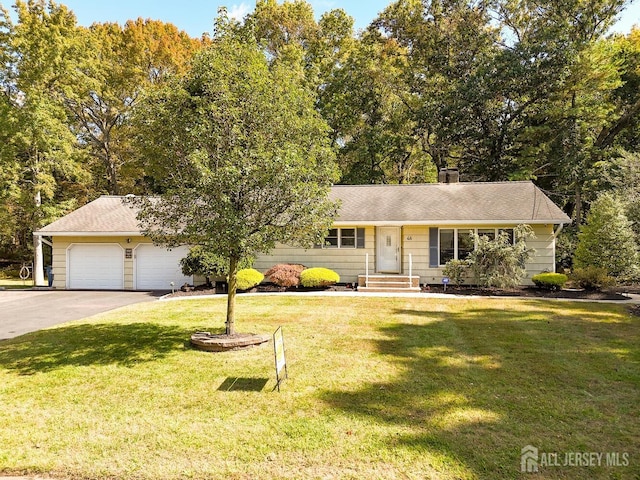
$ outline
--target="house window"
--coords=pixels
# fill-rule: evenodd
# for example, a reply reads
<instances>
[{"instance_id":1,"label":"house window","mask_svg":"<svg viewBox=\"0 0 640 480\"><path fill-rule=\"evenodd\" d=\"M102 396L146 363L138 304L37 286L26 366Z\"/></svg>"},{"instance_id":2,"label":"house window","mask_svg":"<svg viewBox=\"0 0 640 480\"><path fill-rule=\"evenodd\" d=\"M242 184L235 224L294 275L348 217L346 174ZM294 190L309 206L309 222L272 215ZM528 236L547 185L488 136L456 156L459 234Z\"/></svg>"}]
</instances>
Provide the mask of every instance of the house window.
<instances>
[{"instance_id":1,"label":"house window","mask_svg":"<svg viewBox=\"0 0 640 480\"><path fill-rule=\"evenodd\" d=\"M333 228L335 229L330 229L324 243L323 248L365 248L365 228Z\"/></svg>"},{"instance_id":2,"label":"house window","mask_svg":"<svg viewBox=\"0 0 640 480\"><path fill-rule=\"evenodd\" d=\"M494 241L499 233L506 232L512 245L515 241L514 234L514 229L510 228L505 229L485 228L477 229L461 228L459 229L439 229L439 247L438 251L439 257L439 263L442 267L450 260L454 259L465 260L468 256L476 248L474 234L476 234L481 237L485 237Z\"/></svg>"},{"instance_id":3,"label":"house window","mask_svg":"<svg viewBox=\"0 0 640 480\"><path fill-rule=\"evenodd\" d=\"M496 235L496 233L495 229L478 229L478 236L481 237L485 237L489 239L490 240L494 240Z\"/></svg>"},{"instance_id":4,"label":"house window","mask_svg":"<svg viewBox=\"0 0 640 480\"><path fill-rule=\"evenodd\" d=\"M455 258L455 229L440 229L439 239L440 253L439 261L441 265L445 264L450 260Z\"/></svg>"},{"instance_id":5,"label":"house window","mask_svg":"<svg viewBox=\"0 0 640 480\"><path fill-rule=\"evenodd\" d=\"M475 244L473 234L474 233L472 229L457 229L457 258L461 260L465 260L470 253L474 250Z\"/></svg>"},{"instance_id":6,"label":"house window","mask_svg":"<svg viewBox=\"0 0 640 480\"><path fill-rule=\"evenodd\" d=\"M328 234L326 238L325 239L325 245L324 243L325 248L338 248L339 246L339 229L330 229Z\"/></svg>"},{"instance_id":7,"label":"house window","mask_svg":"<svg viewBox=\"0 0 640 480\"><path fill-rule=\"evenodd\" d=\"M498 233L500 234L505 233L507 234L509 239L509 243L513 245L515 242L514 230L513 228L510 228L506 229L498 229Z\"/></svg>"}]
</instances>

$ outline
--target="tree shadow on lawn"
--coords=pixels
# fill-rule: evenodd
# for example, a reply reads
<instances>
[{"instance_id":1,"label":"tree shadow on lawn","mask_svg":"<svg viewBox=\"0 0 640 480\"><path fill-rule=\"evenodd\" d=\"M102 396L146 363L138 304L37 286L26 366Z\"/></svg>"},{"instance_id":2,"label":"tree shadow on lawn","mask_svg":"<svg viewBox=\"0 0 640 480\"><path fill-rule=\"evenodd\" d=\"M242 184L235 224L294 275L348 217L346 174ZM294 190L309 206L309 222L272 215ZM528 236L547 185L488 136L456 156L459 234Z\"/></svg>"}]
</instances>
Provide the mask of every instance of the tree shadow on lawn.
<instances>
[{"instance_id":1,"label":"tree shadow on lawn","mask_svg":"<svg viewBox=\"0 0 640 480\"><path fill-rule=\"evenodd\" d=\"M67 366L114 365L130 366L164 357L173 351L184 349L191 331L180 328L149 323L118 324L94 323L90 324L74 324L36 332L4 342L0 343L0 368L16 370L21 374L26 375L49 371Z\"/></svg>"},{"instance_id":2,"label":"tree shadow on lawn","mask_svg":"<svg viewBox=\"0 0 640 480\"><path fill-rule=\"evenodd\" d=\"M441 459L448 474L465 478L515 478L519 473L521 448L530 443L544 451L563 452L635 451L640 432L636 403L640 380L640 323L617 310L605 314L586 305L559 305L556 311L546 302L531 301L527 311L510 311L488 308L469 309L461 313L449 313L426 310L398 310L394 312L400 323L383 325L380 329L386 339L376 341L376 349L387 361L400 365L401 373L391 382L374 383L354 391L328 391L323 397L332 407L373 420L377 424L390 426L388 441L393 448L407 448L414 452L428 452ZM609 478L611 470L571 468L556 469L552 473L567 478Z\"/></svg>"}]
</instances>

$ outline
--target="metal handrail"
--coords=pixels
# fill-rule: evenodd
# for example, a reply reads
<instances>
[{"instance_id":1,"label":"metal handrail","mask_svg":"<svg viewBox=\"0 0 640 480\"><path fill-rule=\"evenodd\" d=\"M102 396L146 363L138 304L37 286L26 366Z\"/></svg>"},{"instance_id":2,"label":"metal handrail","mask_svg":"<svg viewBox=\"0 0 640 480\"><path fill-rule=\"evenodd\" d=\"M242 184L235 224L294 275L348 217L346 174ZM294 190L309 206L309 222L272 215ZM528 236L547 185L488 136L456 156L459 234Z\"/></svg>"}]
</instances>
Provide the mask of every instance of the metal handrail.
<instances>
[{"instance_id":1,"label":"metal handrail","mask_svg":"<svg viewBox=\"0 0 640 480\"><path fill-rule=\"evenodd\" d=\"M369 255L370 254L366 253L365 258L365 287L368 287L369 279Z\"/></svg>"}]
</instances>

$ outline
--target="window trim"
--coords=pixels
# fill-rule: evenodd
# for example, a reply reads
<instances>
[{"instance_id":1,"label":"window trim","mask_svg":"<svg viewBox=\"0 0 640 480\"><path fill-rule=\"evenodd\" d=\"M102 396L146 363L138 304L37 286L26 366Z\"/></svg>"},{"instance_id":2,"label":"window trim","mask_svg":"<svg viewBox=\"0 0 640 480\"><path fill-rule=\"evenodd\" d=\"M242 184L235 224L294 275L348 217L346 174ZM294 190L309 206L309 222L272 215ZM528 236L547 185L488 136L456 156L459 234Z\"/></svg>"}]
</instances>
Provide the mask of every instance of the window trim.
<instances>
[{"instance_id":1,"label":"window trim","mask_svg":"<svg viewBox=\"0 0 640 480\"><path fill-rule=\"evenodd\" d=\"M343 249L352 250L365 248L365 229L361 227L334 227L329 230L331 231L335 230L337 235L337 245L328 245L326 239L322 244L317 246L316 248L329 249L333 250L336 249ZM353 245L343 245L342 239L344 238L342 234L343 230L349 230L353 231L353 235L346 236Z\"/></svg>"}]
</instances>

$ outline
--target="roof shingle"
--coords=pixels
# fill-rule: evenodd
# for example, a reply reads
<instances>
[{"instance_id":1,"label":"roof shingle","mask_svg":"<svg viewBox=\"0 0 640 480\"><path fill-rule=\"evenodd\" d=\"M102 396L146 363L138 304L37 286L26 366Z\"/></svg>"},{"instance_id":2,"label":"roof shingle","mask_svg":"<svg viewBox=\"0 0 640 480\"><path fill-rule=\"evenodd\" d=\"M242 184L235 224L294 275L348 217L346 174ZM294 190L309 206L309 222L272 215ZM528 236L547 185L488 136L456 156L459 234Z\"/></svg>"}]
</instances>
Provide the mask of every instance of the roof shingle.
<instances>
[{"instance_id":1,"label":"roof shingle","mask_svg":"<svg viewBox=\"0 0 640 480\"><path fill-rule=\"evenodd\" d=\"M337 224L360 224L377 225L393 223L398 224L420 224L424 225L490 223L502 224L531 223L570 223L569 217L558 208L533 182L461 183L441 184L333 186L329 197L341 203ZM136 218L137 210L122 201L123 197L113 196L103 196L35 232L44 235L86 234L91 235L132 235L140 232Z\"/></svg>"}]
</instances>

